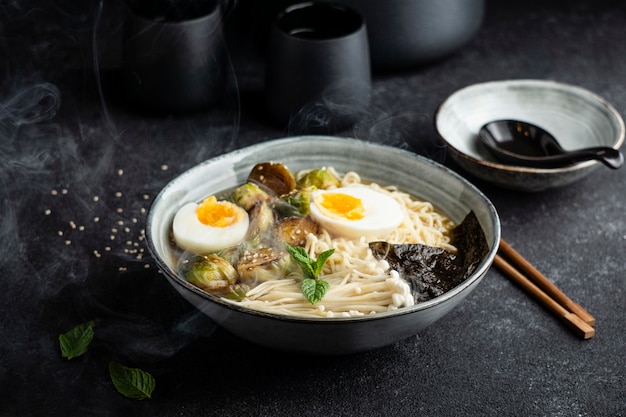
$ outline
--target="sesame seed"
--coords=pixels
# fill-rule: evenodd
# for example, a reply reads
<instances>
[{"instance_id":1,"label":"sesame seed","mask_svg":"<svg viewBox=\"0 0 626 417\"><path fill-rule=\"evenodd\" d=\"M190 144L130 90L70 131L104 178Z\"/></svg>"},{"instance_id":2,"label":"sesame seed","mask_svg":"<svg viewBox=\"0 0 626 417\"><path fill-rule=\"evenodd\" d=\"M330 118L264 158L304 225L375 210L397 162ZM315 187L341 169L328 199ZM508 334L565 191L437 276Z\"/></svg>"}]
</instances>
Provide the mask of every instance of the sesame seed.
<instances>
[{"instance_id":1,"label":"sesame seed","mask_svg":"<svg viewBox=\"0 0 626 417\"><path fill-rule=\"evenodd\" d=\"M99 195L98 197L97 195L93 197L93 201L95 202L99 201Z\"/></svg>"},{"instance_id":2,"label":"sesame seed","mask_svg":"<svg viewBox=\"0 0 626 417\"><path fill-rule=\"evenodd\" d=\"M53 189L52 191L51 189L51 195L58 195L58 191Z\"/></svg>"},{"instance_id":3,"label":"sesame seed","mask_svg":"<svg viewBox=\"0 0 626 417\"><path fill-rule=\"evenodd\" d=\"M150 198L148 194L144 194L143 197L144 200L148 200Z\"/></svg>"},{"instance_id":4,"label":"sesame seed","mask_svg":"<svg viewBox=\"0 0 626 417\"><path fill-rule=\"evenodd\" d=\"M118 229L116 228L112 228L111 231L113 233L117 233L118 231Z\"/></svg>"},{"instance_id":5,"label":"sesame seed","mask_svg":"<svg viewBox=\"0 0 626 417\"><path fill-rule=\"evenodd\" d=\"M72 229L76 229L76 227L77 227L75 222L73 221L69 221L69 224Z\"/></svg>"},{"instance_id":6,"label":"sesame seed","mask_svg":"<svg viewBox=\"0 0 626 417\"><path fill-rule=\"evenodd\" d=\"M118 169L117 172L118 176L122 176L124 173L123 169Z\"/></svg>"},{"instance_id":7,"label":"sesame seed","mask_svg":"<svg viewBox=\"0 0 626 417\"><path fill-rule=\"evenodd\" d=\"M68 190L66 189L62 189L61 192L61 194L66 195L68 192Z\"/></svg>"},{"instance_id":8,"label":"sesame seed","mask_svg":"<svg viewBox=\"0 0 626 417\"><path fill-rule=\"evenodd\" d=\"M122 197L122 193L118 191L118 192L115 193L115 197L118 198Z\"/></svg>"},{"instance_id":9,"label":"sesame seed","mask_svg":"<svg viewBox=\"0 0 626 417\"><path fill-rule=\"evenodd\" d=\"M71 246L71 240L67 240L66 239L65 244L69 246L70 244Z\"/></svg>"},{"instance_id":10,"label":"sesame seed","mask_svg":"<svg viewBox=\"0 0 626 417\"><path fill-rule=\"evenodd\" d=\"M63 231L59 231L57 232L58 236L63 236L64 235Z\"/></svg>"},{"instance_id":11,"label":"sesame seed","mask_svg":"<svg viewBox=\"0 0 626 417\"><path fill-rule=\"evenodd\" d=\"M123 211L123 209L121 208L117 208L116 211L118 213L122 213Z\"/></svg>"},{"instance_id":12,"label":"sesame seed","mask_svg":"<svg viewBox=\"0 0 626 417\"><path fill-rule=\"evenodd\" d=\"M94 217L93 220L95 222L99 222L100 218L98 217Z\"/></svg>"},{"instance_id":13,"label":"sesame seed","mask_svg":"<svg viewBox=\"0 0 626 417\"><path fill-rule=\"evenodd\" d=\"M46 209L44 212L44 213L46 216L51 214L51 210L50 209Z\"/></svg>"},{"instance_id":14,"label":"sesame seed","mask_svg":"<svg viewBox=\"0 0 626 417\"><path fill-rule=\"evenodd\" d=\"M84 231L85 229L85 227L81 225L78 229L80 230L78 231Z\"/></svg>"},{"instance_id":15,"label":"sesame seed","mask_svg":"<svg viewBox=\"0 0 626 417\"><path fill-rule=\"evenodd\" d=\"M164 171L168 170L168 165L165 165L165 164L161 166L161 170Z\"/></svg>"}]
</instances>

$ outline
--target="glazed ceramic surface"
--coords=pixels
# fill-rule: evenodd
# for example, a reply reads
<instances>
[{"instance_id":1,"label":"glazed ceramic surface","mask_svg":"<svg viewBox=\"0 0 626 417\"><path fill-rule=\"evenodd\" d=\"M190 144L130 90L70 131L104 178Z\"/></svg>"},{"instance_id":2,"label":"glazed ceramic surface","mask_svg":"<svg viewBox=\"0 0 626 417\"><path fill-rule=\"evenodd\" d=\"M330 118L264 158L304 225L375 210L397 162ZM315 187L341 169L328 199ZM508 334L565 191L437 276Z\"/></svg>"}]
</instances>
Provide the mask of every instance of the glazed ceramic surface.
<instances>
[{"instance_id":1,"label":"glazed ceramic surface","mask_svg":"<svg viewBox=\"0 0 626 417\"><path fill-rule=\"evenodd\" d=\"M289 131L327 134L346 129L362 116L368 107L371 89L370 57L365 22L360 13L346 6L329 3L307 3L292 5L280 13L271 32L266 70L265 96L267 109L272 118L283 126L289 125Z\"/></svg>"},{"instance_id":2,"label":"glazed ceramic surface","mask_svg":"<svg viewBox=\"0 0 626 417\"><path fill-rule=\"evenodd\" d=\"M146 17L140 13L132 13L125 23L122 44L122 83L125 97L139 110L153 112L159 114L181 114L200 110L218 104L225 93L227 60L225 43L222 32L222 14L219 1L208 1L198 6L203 14L179 17L175 14L169 19L159 15Z\"/></svg>"},{"instance_id":3,"label":"glazed ceramic surface","mask_svg":"<svg viewBox=\"0 0 626 417\"><path fill-rule=\"evenodd\" d=\"M472 85L455 92L440 105L435 116L435 127L440 137L448 146L452 158L466 171L477 177L503 187L526 191L539 191L570 184L586 176L603 165L596 161L587 161L560 168L535 168L506 165L496 160L478 140L479 129L488 122L505 119L525 121L539 126L554 134L565 150L572 150L597 146L608 146L619 150L624 140L624 121L612 105L594 93L582 88L552 81L534 80L505 80Z\"/></svg>"},{"instance_id":4,"label":"glazed ceramic surface","mask_svg":"<svg viewBox=\"0 0 626 417\"><path fill-rule=\"evenodd\" d=\"M317 136L303 136L270 141L236 151L207 161L187 171L169 183L156 198L148 215L147 234L150 251L167 278L183 297L226 329L246 340L272 348L316 354L343 354L364 351L387 345L411 336L443 316L469 295L477 286L489 268L496 253L500 236L500 224L495 208L480 191L452 171L430 160L402 150L352 139ZM344 318L308 318L271 314L245 308L210 295L190 284L179 275L170 245L170 234L173 217L179 208L187 202L200 200L212 194L244 183L250 170L257 162L278 161L285 163L292 171L332 165L340 172L355 171L364 179L394 185L418 198L430 201L459 224L470 210L474 211L485 233L490 250L480 266L465 282L441 296L415 306L372 315Z\"/></svg>"},{"instance_id":5,"label":"glazed ceramic surface","mask_svg":"<svg viewBox=\"0 0 626 417\"><path fill-rule=\"evenodd\" d=\"M485 0L385 0L383 7L380 0L334 0L350 5L364 14L367 23L373 67L377 70L387 71L418 66L441 59L465 46L478 32L482 24L485 11Z\"/></svg>"}]
</instances>

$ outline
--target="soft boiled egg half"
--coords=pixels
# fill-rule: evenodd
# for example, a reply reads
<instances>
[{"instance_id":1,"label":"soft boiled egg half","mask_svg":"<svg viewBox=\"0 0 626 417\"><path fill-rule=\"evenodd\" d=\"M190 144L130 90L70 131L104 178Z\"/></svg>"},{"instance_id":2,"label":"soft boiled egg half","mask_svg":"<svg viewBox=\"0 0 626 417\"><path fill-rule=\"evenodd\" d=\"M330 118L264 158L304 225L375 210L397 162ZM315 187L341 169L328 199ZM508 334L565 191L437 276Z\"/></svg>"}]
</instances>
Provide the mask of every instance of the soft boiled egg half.
<instances>
[{"instance_id":1,"label":"soft boiled egg half","mask_svg":"<svg viewBox=\"0 0 626 417\"><path fill-rule=\"evenodd\" d=\"M173 223L173 230L174 238L178 246L185 250L200 254L216 251L237 245L244 240L249 226L249 218L247 212L242 208L228 201L218 201L214 196L210 196L199 204L194 202L186 204L176 213Z\"/></svg>"},{"instance_id":2,"label":"soft boiled egg half","mask_svg":"<svg viewBox=\"0 0 626 417\"><path fill-rule=\"evenodd\" d=\"M404 216L402 208L394 199L387 195L369 188L359 187L343 187L316 191L311 196L310 210L311 217L331 234L351 239L357 239L364 236L368 240L384 238L401 224Z\"/></svg>"}]
</instances>

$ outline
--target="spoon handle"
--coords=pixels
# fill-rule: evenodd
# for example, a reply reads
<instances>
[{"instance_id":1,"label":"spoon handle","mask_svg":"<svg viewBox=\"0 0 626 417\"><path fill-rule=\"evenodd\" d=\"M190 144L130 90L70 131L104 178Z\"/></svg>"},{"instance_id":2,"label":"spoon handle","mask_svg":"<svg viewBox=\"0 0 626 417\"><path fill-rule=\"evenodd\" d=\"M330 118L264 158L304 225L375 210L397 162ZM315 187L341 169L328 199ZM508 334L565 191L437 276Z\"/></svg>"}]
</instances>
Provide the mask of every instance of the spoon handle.
<instances>
[{"instance_id":1,"label":"spoon handle","mask_svg":"<svg viewBox=\"0 0 626 417\"><path fill-rule=\"evenodd\" d=\"M593 159L597 160L603 163L608 167L614 169L618 169L623 165L624 159L623 154L618 150L607 147L596 147L592 148L588 148L576 151L570 151L559 157L570 159L572 163Z\"/></svg>"}]
</instances>

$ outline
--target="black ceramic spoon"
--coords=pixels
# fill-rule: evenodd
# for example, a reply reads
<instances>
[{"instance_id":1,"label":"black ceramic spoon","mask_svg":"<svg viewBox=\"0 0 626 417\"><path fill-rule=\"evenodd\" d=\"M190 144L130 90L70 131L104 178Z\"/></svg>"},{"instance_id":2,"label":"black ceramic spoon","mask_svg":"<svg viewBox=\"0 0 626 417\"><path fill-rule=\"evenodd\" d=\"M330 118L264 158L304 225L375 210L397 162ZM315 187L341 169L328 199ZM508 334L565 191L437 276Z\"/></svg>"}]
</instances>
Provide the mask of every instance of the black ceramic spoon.
<instances>
[{"instance_id":1,"label":"black ceramic spoon","mask_svg":"<svg viewBox=\"0 0 626 417\"><path fill-rule=\"evenodd\" d=\"M526 122L511 120L498 120L484 125L479 132L480 140L494 156L502 162L525 166L545 168L555 168L589 160L597 160L603 163L609 168L616 169L622 166L624 158L620 151L610 147L594 147L570 151L564 150L553 136L541 128Z\"/></svg>"}]
</instances>

